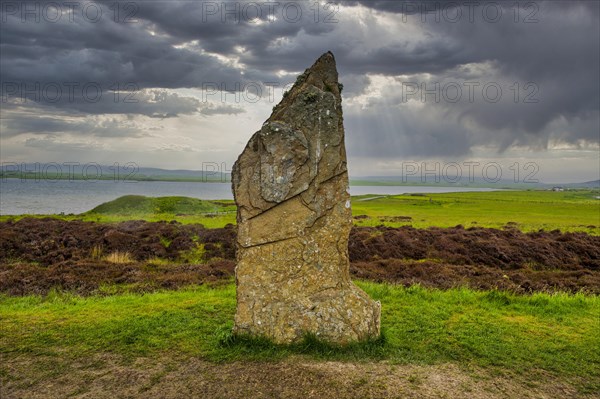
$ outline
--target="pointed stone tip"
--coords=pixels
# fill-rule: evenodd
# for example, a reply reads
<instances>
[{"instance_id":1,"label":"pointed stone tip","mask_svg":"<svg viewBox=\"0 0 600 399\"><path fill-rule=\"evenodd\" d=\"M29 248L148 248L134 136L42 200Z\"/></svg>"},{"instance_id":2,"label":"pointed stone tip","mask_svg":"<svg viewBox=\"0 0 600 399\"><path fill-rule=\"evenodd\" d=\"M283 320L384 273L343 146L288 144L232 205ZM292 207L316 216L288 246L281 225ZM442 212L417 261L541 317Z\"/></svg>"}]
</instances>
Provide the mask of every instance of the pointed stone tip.
<instances>
[{"instance_id":1,"label":"pointed stone tip","mask_svg":"<svg viewBox=\"0 0 600 399\"><path fill-rule=\"evenodd\" d=\"M336 65L335 58L334 54L330 51L327 51L327 52L323 54L318 58L310 69L317 69L321 68L325 65L334 68L332 69L336 69Z\"/></svg>"},{"instance_id":2,"label":"pointed stone tip","mask_svg":"<svg viewBox=\"0 0 600 399\"><path fill-rule=\"evenodd\" d=\"M332 51L328 51L322 55L321 56L320 58L325 57L330 57L334 59L335 61L335 57Z\"/></svg>"},{"instance_id":3,"label":"pointed stone tip","mask_svg":"<svg viewBox=\"0 0 600 399\"><path fill-rule=\"evenodd\" d=\"M307 76L305 81L321 89L325 87L337 87L338 79L338 75L335 58L331 51L328 51L319 57L311 67L306 70L303 76ZM337 90L332 90L336 95L340 95ZM304 80L301 76L299 79L303 81Z\"/></svg>"},{"instance_id":4,"label":"pointed stone tip","mask_svg":"<svg viewBox=\"0 0 600 399\"><path fill-rule=\"evenodd\" d=\"M284 94L284 97L280 103L275 106L269 120L278 120L281 116L281 111L293 102L296 97L310 86L313 86L321 90L329 92L333 94L337 99L341 103L341 86L338 81L338 73L335 58L331 51L327 51L318 58L311 67L307 68L296 80L292 88Z\"/></svg>"}]
</instances>

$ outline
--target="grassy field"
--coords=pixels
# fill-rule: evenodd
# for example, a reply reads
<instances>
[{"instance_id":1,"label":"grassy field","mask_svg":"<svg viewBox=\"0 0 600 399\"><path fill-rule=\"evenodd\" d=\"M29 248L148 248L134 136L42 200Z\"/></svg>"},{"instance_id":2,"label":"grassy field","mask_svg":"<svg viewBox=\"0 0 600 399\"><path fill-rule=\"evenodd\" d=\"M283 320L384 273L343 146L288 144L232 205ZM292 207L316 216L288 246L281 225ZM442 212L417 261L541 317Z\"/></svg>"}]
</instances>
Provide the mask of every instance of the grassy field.
<instances>
[{"instance_id":1,"label":"grassy field","mask_svg":"<svg viewBox=\"0 0 600 399\"><path fill-rule=\"evenodd\" d=\"M362 196L353 198L352 206L354 216L366 215L370 218L357 220L356 225L377 225L383 223L389 226L411 225L416 228L439 227L452 227L460 224L466 227L474 226L500 228L510 224L524 231L550 230L559 229L563 231L582 231L597 235L600 234L600 200L594 198L600 193L582 190L561 192L543 191L518 191L472 192L418 195L384 196ZM412 218L408 220L394 220L394 216Z\"/></svg>"},{"instance_id":2,"label":"grassy field","mask_svg":"<svg viewBox=\"0 0 600 399\"><path fill-rule=\"evenodd\" d=\"M509 224L526 232L540 230L581 231L600 236L600 206L600 191L580 190L562 192L536 191L464 192L460 193L398 195L392 196L367 195L352 197L353 216L367 216L356 220L355 224L361 226L385 225L392 227L411 225L416 228L439 227L452 227L456 225L501 228ZM231 201L205 201L182 197L149 198L140 196L125 196L79 215L50 215L61 219L106 222L117 222L135 219L151 221L176 220L182 223L200 223L210 228L222 227L229 223L235 224L235 204ZM0 220L17 219L21 217L3 215Z\"/></svg>"},{"instance_id":3,"label":"grassy field","mask_svg":"<svg viewBox=\"0 0 600 399\"><path fill-rule=\"evenodd\" d=\"M0 308L4 337L0 344L0 350L8 359L22 356L54 356L75 359L105 352L122 355L126 358L162 356L166 353L198 357L213 361L270 361L300 354L316 360L340 360L345 361L386 360L396 364L432 364L452 362L464 366L491 368L499 372L526 374L542 370L560 379L573 380L582 393L600 389L600 376L596 373L600 365L600 337L597 333L600 314L600 298L596 296L535 294L531 296L517 296L495 291L479 292L466 289L429 290L414 286L409 288L362 282L360 286L374 298L382 302L382 321L383 339L342 348L331 346L308 338L301 344L290 346L278 346L265 341L231 337L230 333L235 306L235 288L233 284L212 288L204 286L142 295L126 294L82 298L66 294L54 293L45 297L1 297ZM19 376L5 375L9 380Z\"/></svg>"}]
</instances>

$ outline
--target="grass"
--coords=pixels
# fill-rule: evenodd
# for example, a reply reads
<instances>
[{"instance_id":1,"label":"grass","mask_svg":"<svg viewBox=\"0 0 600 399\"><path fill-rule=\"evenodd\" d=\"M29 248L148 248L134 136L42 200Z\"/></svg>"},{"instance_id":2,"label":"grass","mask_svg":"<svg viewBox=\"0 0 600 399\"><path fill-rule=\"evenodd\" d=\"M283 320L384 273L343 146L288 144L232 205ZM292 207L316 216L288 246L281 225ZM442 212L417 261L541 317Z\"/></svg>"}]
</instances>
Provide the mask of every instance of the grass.
<instances>
[{"instance_id":1,"label":"grass","mask_svg":"<svg viewBox=\"0 0 600 399\"><path fill-rule=\"evenodd\" d=\"M452 227L460 224L466 227L479 227L502 228L509 224L525 232L541 230L581 231L600 236L600 200L596 199L600 192L591 190L572 190L563 192L541 191L512 191L398 195L392 196L365 195L352 198L353 216L365 215L369 217L355 220L355 224L361 226L385 225L392 227L410 225L416 228L441 227ZM136 219L151 221L168 221L175 220L182 223L199 223L210 229L236 223L235 206L234 201L206 201L184 197L160 197L126 196L99 206L91 211L78 215L49 215L67 220L78 220L113 223ZM0 221L19 219L27 215L11 216L0 216Z\"/></svg>"},{"instance_id":2,"label":"grass","mask_svg":"<svg viewBox=\"0 0 600 399\"><path fill-rule=\"evenodd\" d=\"M233 202L228 202L224 204L194 198L177 196L163 197L148 197L137 195L128 195L100 205L81 215L87 220L95 219L99 221L113 221L130 220L134 218L142 219L165 220L169 220L180 218L193 220L195 218L209 219L229 211L233 215L235 208Z\"/></svg>"},{"instance_id":3,"label":"grass","mask_svg":"<svg viewBox=\"0 0 600 399\"><path fill-rule=\"evenodd\" d=\"M206 262L205 255L205 251L204 244L196 244L196 246L188 250L181 253L179 261L184 263L193 264L204 263Z\"/></svg>"},{"instance_id":4,"label":"grass","mask_svg":"<svg viewBox=\"0 0 600 399\"><path fill-rule=\"evenodd\" d=\"M111 253L105 257L105 260L111 263L118 264L124 264L131 263L135 262L135 260L131 255L129 252L126 252L116 251Z\"/></svg>"},{"instance_id":5,"label":"grass","mask_svg":"<svg viewBox=\"0 0 600 399\"><path fill-rule=\"evenodd\" d=\"M416 228L439 227L452 227L460 224L466 227L480 227L503 228L509 223L523 231L551 230L558 229L562 231L581 231L600 236L600 200L595 198L600 192L587 190L574 190L562 192L542 191L518 191L472 192L415 195L379 196L372 195L353 197L352 207L354 216L367 215L369 218L355 220L355 224L361 226L371 226L383 224L387 226L396 227L403 225L410 225Z\"/></svg>"},{"instance_id":6,"label":"grass","mask_svg":"<svg viewBox=\"0 0 600 399\"><path fill-rule=\"evenodd\" d=\"M96 244L92 249L90 252L90 258L94 260L100 260L102 257L103 252L103 248L102 245Z\"/></svg>"},{"instance_id":7,"label":"grass","mask_svg":"<svg viewBox=\"0 0 600 399\"><path fill-rule=\"evenodd\" d=\"M215 228L222 227L229 223L235 224L235 214L236 208L233 201L210 201L187 197L172 196L168 197L148 197L136 195L127 195L101 205L87 212L77 215L50 215L66 220L79 220L109 223L123 222L135 219L155 222L176 220L182 223L199 223L208 228ZM169 242L163 242L164 247L168 247Z\"/></svg>"},{"instance_id":8,"label":"grass","mask_svg":"<svg viewBox=\"0 0 600 399\"><path fill-rule=\"evenodd\" d=\"M153 213L162 214L194 214L216 212L220 207L212 202L188 197L179 197L175 196L167 197L147 197L139 195L126 195L100 205L89 211L89 214L112 215L131 215L139 214L144 215Z\"/></svg>"},{"instance_id":9,"label":"grass","mask_svg":"<svg viewBox=\"0 0 600 399\"><path fill-rule=\"evenodd\" d=\"M159 356L164 353L198 356L214 361L282 359L291 355L302 354L319 359L345 360L386 359L394 363L432 364L446 362L487 367L519 373L535 370L544 370L563 377L579 377L585 381L583 389L600 389L600 378L597 371L600 366L600 336L598 332L600 313L600 297L580 294L536 294L529 296L519 296L497 291L480 292L467 289L435 290L415 286L408 288L383 284L360 282L360 286L375 299L382 301L382 329L385 336L379 340L342 347L327 344L309 336L302 343L288 346L276 345L265 339L230 336L235 308L235 286L231 284L221 287L193 287L176 291L165 291L148 294L121 294L105 296L81 297L54 292L47 296L0 297L0 317L3 329L0 350L6 356L87 356L91 353L111 352L133 358L144 356Z\"/></svg>"},{"instance_id":10,"label":"grass","mask_svg":"<svg viewBox=\"0 0 600 399\"><path fill-rule=\"evenodd\" d=\"M133 195L128 195L103 204L83 214L63 217L88 221L105 222L119 222L137 219L151 221L167 221L176 220L182 223L200 223L209 228L222 227L229 223L235 223L235 205L233 201L220 201L216 202L187 197L149 197Z\"/></svg>"}]
</instances>

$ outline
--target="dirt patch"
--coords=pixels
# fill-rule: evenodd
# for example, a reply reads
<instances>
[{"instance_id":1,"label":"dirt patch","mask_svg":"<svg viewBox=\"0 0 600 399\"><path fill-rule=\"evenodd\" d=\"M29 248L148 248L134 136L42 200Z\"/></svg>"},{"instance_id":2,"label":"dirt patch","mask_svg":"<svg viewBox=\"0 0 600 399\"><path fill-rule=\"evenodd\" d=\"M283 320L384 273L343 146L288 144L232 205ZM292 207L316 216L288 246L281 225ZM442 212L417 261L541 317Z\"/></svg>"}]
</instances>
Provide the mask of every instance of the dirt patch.
<instances>
[{"instance_id":1,"label":"dirt patch","mask_svg":"<svg viewBox=\"0 0 600 399\"><path fill-rule=\"evenodd\" d=\"M27 218L18 221L0 223L0 291L13 295L44 294L54 287L84 294L97 293L102 285L125 284L135 291L148 291L159 288L177 288L185 285L228 280L233 277L235 262L235 225L217 229L207 229L200 225L183 225L178 223L134 221L115 224ZM583 233L539 232L525 234L514 228L498 229L456 227L420 229L405 226L399 228L377 227L354 227L348 241L352 277L410 285L417 283L430 287L441 288L464 286L481 289L500 288L520 293L561 291L576 292L582 290L600 295L600 238ZM123 263L109 263L107 254L126 253Z\"/></svg>"},{"instance_id":2,"label":"dirt patch","mask_svg":"<svg viewBox=\"0 0 600 399\"><path fill-rule=\"evenodd\" d=\"M383 216L385 217L381 217L378 219L382 222L407 222L412 221L412 217L408 216Z\"/></svg>"},{"instance_id":3,"label":"dirt patch","mask_svg":"<svg viewBox=\"0 0 600 399\"><path fill-rule=\"evenodd\" d=\"M87 398L112 398L116 397L139 398L177 398L186 397L242 399L253 398L372 398L468 398L479 399L510 398L588 398L599 397L579 393L572 383L541 372L531 372L526 375L500 375L480 369L464 369L452 364L430 365L392 365L386 362L318 362L299 357L276 362L237 362L217 364L195 358L178 359L166 356L157 359L141 358L129 364L113 354L98 354L72 361L42 356L35 357L23 356L7 360L5 383L1 386L0 397L5 398L53 398L64 397Z\"/></svg>"}]
</instances>

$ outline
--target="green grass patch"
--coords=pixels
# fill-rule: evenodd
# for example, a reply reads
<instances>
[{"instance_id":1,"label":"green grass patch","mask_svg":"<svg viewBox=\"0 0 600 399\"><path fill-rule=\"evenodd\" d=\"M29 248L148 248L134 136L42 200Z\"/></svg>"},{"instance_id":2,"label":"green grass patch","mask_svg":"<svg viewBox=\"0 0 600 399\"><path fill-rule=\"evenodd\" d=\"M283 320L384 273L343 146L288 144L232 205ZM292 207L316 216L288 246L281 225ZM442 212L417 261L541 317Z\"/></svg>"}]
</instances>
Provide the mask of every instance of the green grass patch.
<instances>
[{"instance_id":1,"label":"green grass patch","mask_svg":"<svg viewBox=\"0 0 600 399\"><path fill-rule=\"evenodd\" d=\"M205 255L205 251L204 244L196 244L196 246L186 251L182 251L180 255L180 261L184 263L195 264L202 263L206 263Z\"/></svg>"},{"instance_id":2,"label":"green grass patch","mask_svg":"<svg viewBox=\"0 0 600 399\"><path fill-rule=\"evenodd\" d=\"M233 201L209 201L186 197L148 197L133 195L128 195L103 204L87 212L80 215L61 216L62 218L101 222L121 222L136 219L155 222L176 220L182 223L199 223L208 228L218 228L230 223L235 224L236 207ZM165 246L171 243L163 242Z\"/></svg>"},{"instance_id":3,"label":"green grass patch","mask_svg":"<svg viewBox=\"0 0 600 399\"><path fill-rule=\"evenodd\" d=\"M169 197L147 197L139 195L127 195L97 206L86 214L107 215L125 215L129 216L136 215L165 214L180 214L184 215L189 214L202 214L206 213L217 212L221 207L211 202L194 198L173 196Z\"/></svg>"},{"instance_id":4,"label":"green grass patch","mask_svg":"<svg viewBox=\"0 0 600 399\"><path fill-rule=\"evenodd\" d=\"M435 290L415 286L408 288L383 284L360 282L360 286L382 304L382 329L385 335L377 340L345 346L327 344L308 335L300 344L284 346L259 338L237 337L230 334L235 307L235 288L233 284L213 288L204 286L145 294L128 293L105 296L81 297L54 292L47 296L0 297L0 315L3 338L0 342L0 351L8 356L30 355L83 356L92 352L111 352L131 357L159 355L165 351L201 357L215 361L244 360L273 360L296 354L304 354L318 358L343 360L384 359L397 363L418 363L429 364L448 362L522 372L541 369L563 376L577 376L585 379L588 389L600 386L600 378L597 371L600 366L600 336L598 332L600 316L600 297L581 294L539 294L520 296L498 291L476 291L468 289Z\"/></svg>"},{"instance_id":5,"label":"green grass patch","mask_svg":"<svg viewBox=\"0 0 600 399\"><path fill-rule=\"evenodd\" d=\"M133 220L143 220L151 222L168 221L176 220L181 223L188 224L194 223L203 225L208 228L217 228L236 223L236 207L234 202L230 200L209 201L188 197L148 197L136 195L128 195L100 205L89 211L81 214L39 215L0 215L0 221L18 220L24 217L32 217L41 218L50 217L65 220L77 220L106 223L115 223ZM166 247L171 243L165 239L160 242Z\"/></svg>"},{"instance_id":6,"label":"green grass patch","mask_svg":"<svg viewBox=\"0 0 600 399\"><path fill-rule=\"evenodd\" d=\"M376 226L381 224L392 227L410 225L417 228L438 227L452 227L460 224L466 227L482 227L501 228L510 225L526 232L541 230L581 231L600 236L600 200L596 199L600 192L587 190L574 190L562 192L542 191L515 191L473 192L387 196L366 195L352 198L353 215L367 215L368 218L355 220L355 224L361 226Z\"/></svg>"}]
</instances>

